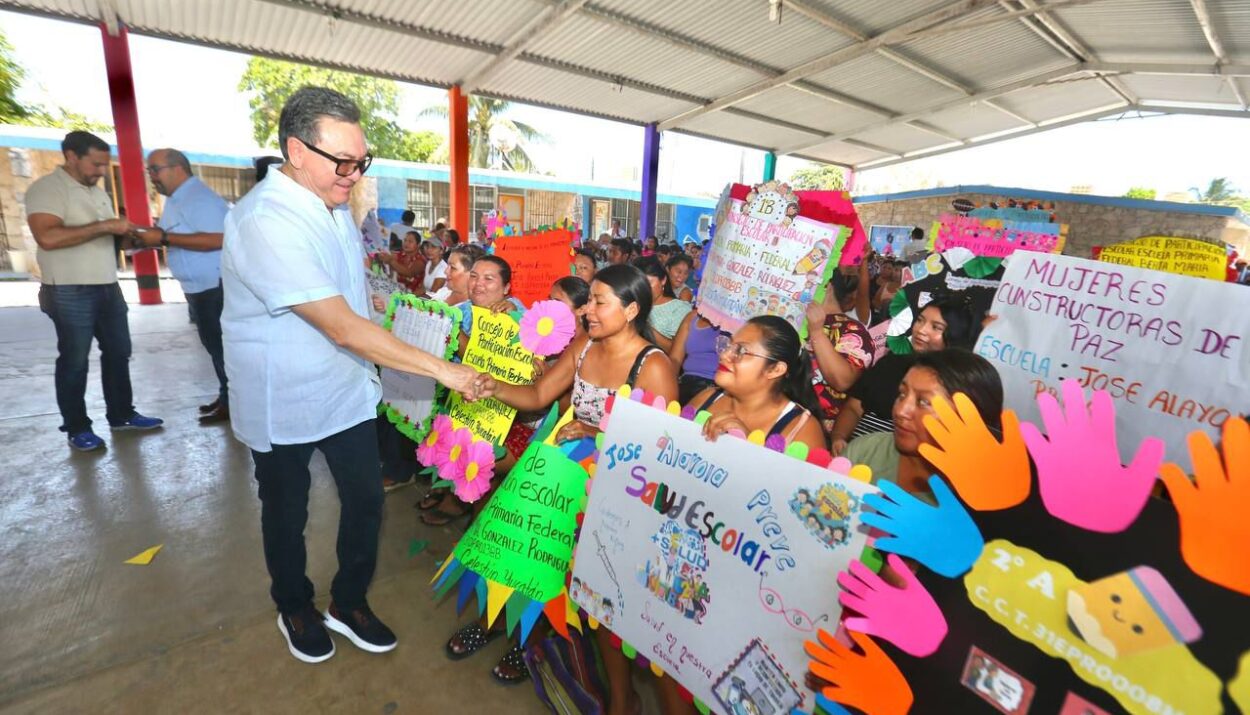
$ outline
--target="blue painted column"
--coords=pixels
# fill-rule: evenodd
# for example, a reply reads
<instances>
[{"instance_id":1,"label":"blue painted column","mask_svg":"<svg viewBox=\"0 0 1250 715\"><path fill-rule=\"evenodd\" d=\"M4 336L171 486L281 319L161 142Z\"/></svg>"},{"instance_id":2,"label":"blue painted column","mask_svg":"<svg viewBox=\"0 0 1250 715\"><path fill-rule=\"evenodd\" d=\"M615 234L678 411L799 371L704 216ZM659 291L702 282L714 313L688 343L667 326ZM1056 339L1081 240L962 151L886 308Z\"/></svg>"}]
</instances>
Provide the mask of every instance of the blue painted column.
<instances>
[{"instance_id":1,"label":"blue painted column","mask_svg":"<svg viewBox=\"0 0 1250 715\"><path fill-rule=\"evenodd\" d=\"M763 181L768 182L775 179L777 158L775 153L771 152L766 152L764 159L764 164Z\"/></svg>"},{"instance_id":2,"label":"blue painted column","mask_svg":"<svg viewBox=\"0 0 1250 715\"><path fill-rule=\"evenodd\" d=\"M636 238L644 239L654 234L656 225L658 176L660 149L660 133L655 122L644 126L644 142L642 168L642 178L639 234Z\"/></svg>"}]
</instances>

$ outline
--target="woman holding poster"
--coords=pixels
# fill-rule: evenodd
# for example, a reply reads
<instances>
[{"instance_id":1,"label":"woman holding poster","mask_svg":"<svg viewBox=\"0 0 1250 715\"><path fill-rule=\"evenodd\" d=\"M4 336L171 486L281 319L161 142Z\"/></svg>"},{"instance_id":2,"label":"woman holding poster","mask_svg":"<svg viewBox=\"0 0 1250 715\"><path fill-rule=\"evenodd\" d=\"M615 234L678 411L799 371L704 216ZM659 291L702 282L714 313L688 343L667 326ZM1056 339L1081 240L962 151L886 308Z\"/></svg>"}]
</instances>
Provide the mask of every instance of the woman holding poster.
<instances>
[{"instance_id":1,"label":"woman holding poster","mask_svg":"<svg viewBox=\"0 0 1250 715\"><path fill-rule=\"evenodd\" d=\"M778 316L760 316L751 319L731 337L721 337L717 342L719 361L715 377L715 386L705 390L688 403L697 411L707 411L712 415L704 426L704 434L713 442L721 435L736 429L747 435L758 430L766 435L766 445L782 447L798 440L813 450L826 448L825 436L819 420L819 407L811 385L811 357L802 347L798 333L788 322Z\"/></svg>"},{"instance_id":2,"label":"woman holding poster","mask_svg":"<svg viewBox=\"0 0 1250 715\"><path fill-rule=\"evenodd\" d=\"M652 305L652 291L647 279L638 269L627 265L612 265L598 272L591 285L591 298L586 307L587 335L576 339L547 372L532 385L512 385L495 381L497 399L522 411L546 409L571 388L575 419L560 429L556 436L557 443L597 436L606 411L607 398L623 384L639 388L670 401L676 400L678 393L675 371L666 356L650 342L648 320ZM611 713L631 713L637 710L639 701L630 681L630 660L608 642L609 631L603 628L596 630L611 689Z\"/></svg>"}]
</instances>

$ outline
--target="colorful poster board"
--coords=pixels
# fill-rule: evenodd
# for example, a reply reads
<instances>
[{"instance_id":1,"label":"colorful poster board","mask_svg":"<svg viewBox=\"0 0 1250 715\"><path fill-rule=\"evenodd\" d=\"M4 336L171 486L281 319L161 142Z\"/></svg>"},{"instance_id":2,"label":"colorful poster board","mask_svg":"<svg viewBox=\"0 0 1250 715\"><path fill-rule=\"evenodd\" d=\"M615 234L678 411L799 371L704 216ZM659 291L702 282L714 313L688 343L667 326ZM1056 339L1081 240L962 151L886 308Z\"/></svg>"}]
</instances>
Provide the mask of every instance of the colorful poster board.
<instances>
[{"instance_id":1,"label":"colorful poster board","mask_svg":"<svg viewBox=\"0 0 1250 715\"><path fill-rule=\"evenodd\" d=\"M988 312L1004 271L1001 259L974 256L967 248L954 248L942 253L932 253L902 269L899 288L889 306L891 318L887 330L887 343L892 352L905 355L911 352L910 336L916 317L933 300L952 300L967 307L973 321L980 322Z\"/></svg>"},{"instance_id":2,"label":"colorful poster board","mask_svg":"<svg viewBox=\"0 0 1250 715\"><path fill-rule=\"evenodd\" d=\"M850 230L844 226L812 220L803 215L801 203L769 198L773 192L761 191L736 200L730 191L724 194L718 207L716 231L703 264L698 307L699 313L723 330L732 332L750 318L759 315L780 315L805 334L804 310L807 304L822 298ZM776 207L781 212L763 210Z\"/></svg>"},{"instance_id":3,"label":"colorful poster board","mask_svg":"<svg viewBox=\"0 0 1250 715\"><path fill-rule=\"evenodd\" d=\"M1066 242L1067 224L1035 222L1026 222L952 214L943 214L931 227L929 237L931 249L940 253L953 248L968 248L974 255L995 258L1003 258L1017 251L1029 251L1047 253L1061 253Z\"/></svg>"},{"instance_id":4,"label":"colorful poster board","mask_svg":"<svg viewBox=\"0 0 1250 715\"><path fill-rule=\"evenodd\" d=\"M1064 256L1021 252L1010 259L990 310L999 317L982 333L974 350L997 368L1003 379L1007 407L1017 410L1021 419L1041 423L1034 396L1043 391L1059 394L1060 379L1074 378L1087 388L1109 390L1119 414L1121 456L1127 464L1138 444L1147 436L1162 437L1167 445L1166 458L1187 466L1186 435L1197 429L1214 436L1227 419L1250 410L1250 353L1245 336L1250 335L1250 312L1239 308L1247 300L1243 286Z\"/></svg>"},{"instance_id":5,"label":"colorful poster board","mask_svg":"<svg viewBox=\"0 0 1250 715\"><path fill-rule=\"evenodd\" d=\"M512 295L529 307L536 301L548 299L552 284L557 280L571 274L571 250L574 234L566 228L551 228L516 236L500 236L495 243L495 254L508 262L512 270Z\"/></svg>"},{"instance_id":6,"label":"colorful poster board","mask_svg":"<svg viewBox=\"0 0 1250 715\"><path fill-rule=\"evenodd\" d=\"M913 228L908 226L874 225L869 229L869 243L872 250L880 255L893 258L899 258L903 256Z\"/></svg>"},{"instance_id":7,"label":"colorful poster board","mask_svg":"<svg viewBox=\"0 0 1250 715\"><path fill-rule=\"evenodd\" d=\"M863 497L877 490L865 482L738 438L725 435L714 443L705 440L699 424L662 409L618 396L611 408L576 553L569 597L591 617L623 640L623 650L648 660L717 713L752 712L745 703L753 700L759 712L788 713L794 706L812 706L814 695L803 683L808 661L802 643L820 628L835 628L841 613L835 575L863 552L868 534L860 519Z\"/></svg>"},{"instance_id":8,"label":"colorful poster board","mask_svg":"<svg viewBox=\"0 0 1250 715\"><path fill-rule=\"evenodd\" d=\"M449 359L454 352L461 319L460 310L440 302L419 299L409 294L395 294L390 300L383 325L398 339L440 358ZM380 373L383 396L382 408L389 420L404 434L414 441L419 441L428 430L438 399L445 390L431 377L417 375L382 367Z\"/></svg>"},{"instance_id":9,"label":"colorful poster board","mask_svg":"<svg viewBox=\"0 0 1250 715\"><path fill-rule=\"evenodd\" d=\"M533 355L519 343L520 326L512 316L472 306L472 329L464 354L463 363L510 384L527 384L533 380ZM501 446L510 429L516 413L515 409L492 397L467 403L459 393L451 392L447 400L447 412L456 428L467 427L476 438Z\"/></svg>"},{"instance_id":10,"label":"colorful poster board","mask_svg":"<svg viewBox=\"0 0 1250 715\"><path fill-rule=\"evenodd\" d=\"M1225 281L1227 272L1228 254L1224 246L1201 240L1188 238L1149 236L1103 247L1094 255L1097 261L1155 270L1181 275Z\"/></svg>"}]
</instances>

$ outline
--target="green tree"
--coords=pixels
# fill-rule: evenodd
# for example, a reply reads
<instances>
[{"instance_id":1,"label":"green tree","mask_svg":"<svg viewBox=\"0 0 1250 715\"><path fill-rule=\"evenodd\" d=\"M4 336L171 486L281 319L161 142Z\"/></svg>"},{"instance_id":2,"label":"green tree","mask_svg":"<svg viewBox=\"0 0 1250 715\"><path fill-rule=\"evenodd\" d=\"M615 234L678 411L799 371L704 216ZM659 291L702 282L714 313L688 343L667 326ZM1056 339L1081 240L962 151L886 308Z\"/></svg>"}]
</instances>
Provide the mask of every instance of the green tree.
<instances>
[{"instance_id":1,"label":"green tree","mask_svg":"<svg viewBox=\"0 0 1250 715\"><path fill-rule=\"evenodd\" d=\"M1123 196L1124 198L1150 200L1156 199L1157 193L1155 189L1142 187L1131 187Z\"/></svg>"},{"instance_id":2,"label":"green tree","mask_svg":"<svg viewBox=\"0 0 1250 715\"><path fill-rule=\"evenodd\" d=\"M25 105L18 100L16 95L26 77L26 69L14 58L14 48L0 31L0 123L68 129L82 129L98 132L111 132L113 128L109 124L90 120L86 116L58 106L50 108L39 105Z\"/></svg>"},{"instance_id":3,"label":"green tree","mask_svg":"<svg viewBox=\"0 0 1250 715\"><path fill-rule=\"evenodd\" d=\"M522 172L536 172L537 168L527 149L528 145L537 142L550 142L549 138L540 131L529 125L506 116L514 105L508 101L471 95L468 99L469 166L481 168L494 168ZM422 117L448 117L448 107L440 104L427 107L418 115ZM447 146L442 146L436 158L443 163L447 162Z\"/></svg>"},{"instance_id":4,"label":"green tree","mask_svg":"<svg viewBox=\"0 0 1250 715\"><path fill-rule=\"evenodd\" d=\"M1204 190L1194 187L1190 189L1199 203L1216 204L1225 204L1236 201L1238 197L1235 189L1227 178L1221 177L1212 179Z\"/></svg>"},{"instance_id":5,"label":"green tree","mask_svg":"<svg viewBox=\"0 0 1250 715\"><path fill-rule=\"evenodd\" d=\"M254 137L258 144L265 147L276 147L280 112L287 99L299 88L309 85L323 86L341 92L356 102L361 112L361 125L373 154L378 157L408 161L425 162L442 141L436 132L413 132L402 127L396 121L399 108L399 87L394 81L254 56L249 62L239 82L238 89L251 95L249 99Z\"/></svg>"},{"instance_id":6,"label":"green tree","mask_svg":"<svg viewBox=\"0 0 1250 715\"><path fill-rule=\"evenodd\" d=\"M791 176L789 183L791 187L797 190L816 190L839 191L845 189L845 174L839 166L827 165L817 165L796 170Z\"/></svg>"}]
</instances>

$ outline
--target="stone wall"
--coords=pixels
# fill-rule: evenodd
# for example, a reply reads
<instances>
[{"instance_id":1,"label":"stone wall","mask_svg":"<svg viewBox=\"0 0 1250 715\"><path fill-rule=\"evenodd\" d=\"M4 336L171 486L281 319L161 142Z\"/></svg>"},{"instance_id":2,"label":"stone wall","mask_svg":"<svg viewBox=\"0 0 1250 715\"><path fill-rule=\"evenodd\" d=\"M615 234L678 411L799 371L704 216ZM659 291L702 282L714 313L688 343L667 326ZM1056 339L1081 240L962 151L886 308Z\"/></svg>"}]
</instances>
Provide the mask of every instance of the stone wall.
<instances>
[{"instance_id":1,"label":"stone wall","mask_svg":"<svg viewBox=\"0 0 1250 715\"><path fill-rule=\"evenodd\" d=\"M26 189L37 179L50 173L63 162L60 152L17 148L10 148L0 152L0 231L0 271L18 271L38 275L38 268L35 262L36 245L27 225L24 200Z\"/></svg>"},{"instance_id":2,"label":"stone wall","mask_svg":"<svg viewBox=\"0 0 1250 715\"><path fill-rule=\"evenodd\" d=\"M1075 201L1067 202L1055 202L1054 212L1058 221L1069 225L1065 254L1090 258L1093 246L1105 246L1145 236L1162 236L1195 238L1218 242L1225 241L1230 219L1223 217L1102 205ZM874 224L921 226L928 233L932 224L941 214L954 212L951 202L957 197L949 195L857 204L856 209L866 230ZM979 206L994 201L1005 206L1007 195L963 194L958 198L966 198Z\"/></svg>"}]
</instances>

